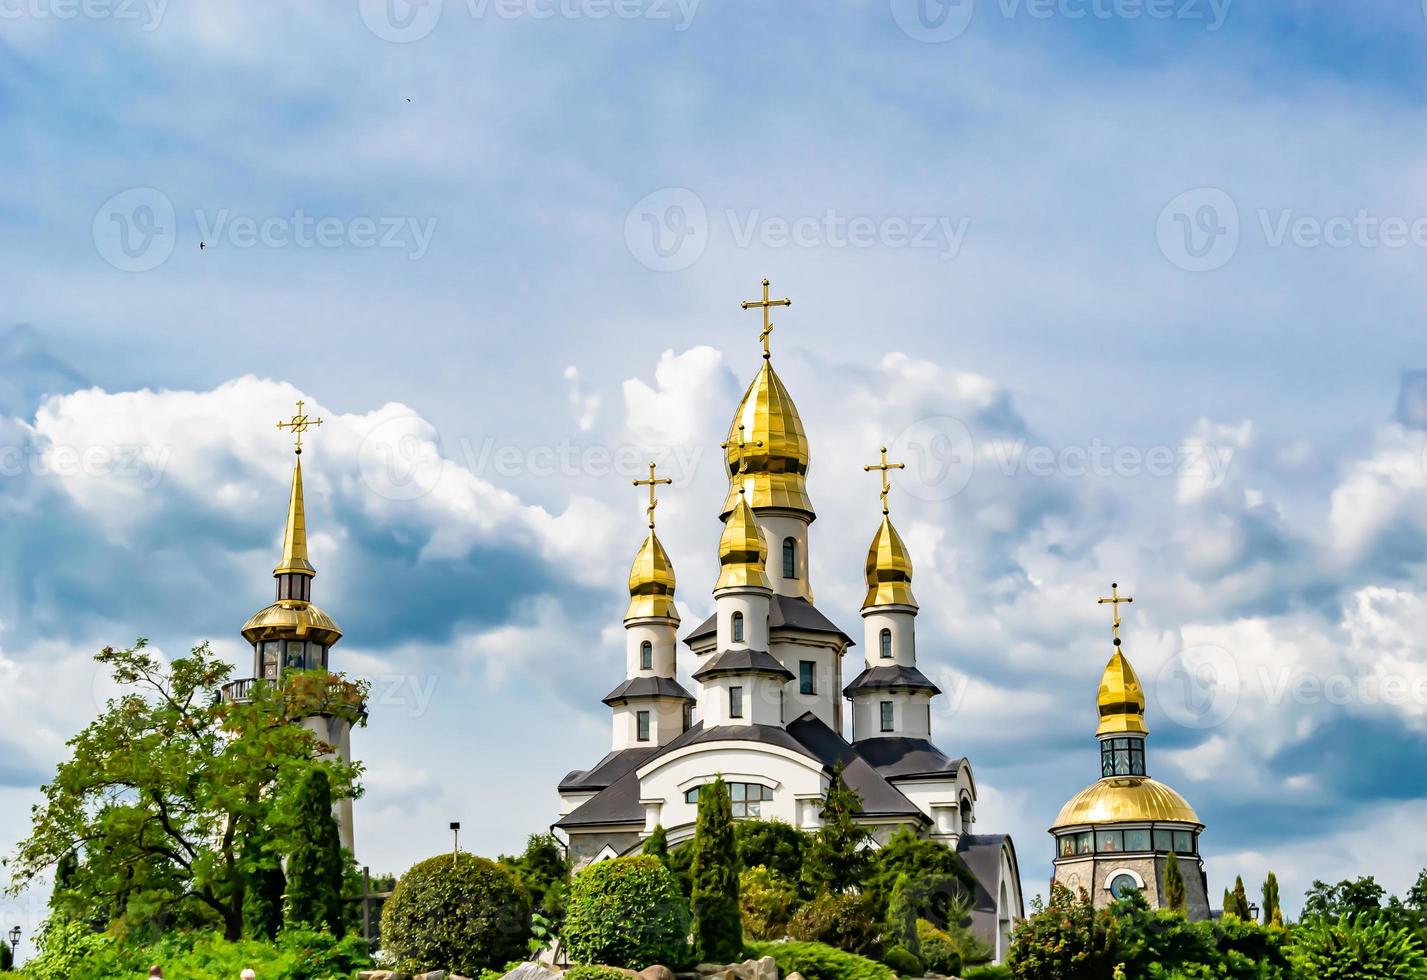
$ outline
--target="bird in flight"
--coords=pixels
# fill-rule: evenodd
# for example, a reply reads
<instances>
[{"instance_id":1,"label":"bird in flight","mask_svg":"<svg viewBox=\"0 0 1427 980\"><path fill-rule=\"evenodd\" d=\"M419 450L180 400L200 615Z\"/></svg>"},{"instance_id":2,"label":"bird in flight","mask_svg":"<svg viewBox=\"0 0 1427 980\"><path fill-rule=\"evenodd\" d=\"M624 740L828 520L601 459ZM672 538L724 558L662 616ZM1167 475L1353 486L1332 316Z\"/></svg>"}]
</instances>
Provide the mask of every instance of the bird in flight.
<instances>
[{"instance_id":1,"label":"bird in flight","mask_svg":"<svg viewBox=\"0 0 1427 980\"><path fill-rule=\"evenodd\" d=\"M199 246L200 251L204 250L206 248L206 244L204 241L200 241Z\"/></svg>"}]
</instances>

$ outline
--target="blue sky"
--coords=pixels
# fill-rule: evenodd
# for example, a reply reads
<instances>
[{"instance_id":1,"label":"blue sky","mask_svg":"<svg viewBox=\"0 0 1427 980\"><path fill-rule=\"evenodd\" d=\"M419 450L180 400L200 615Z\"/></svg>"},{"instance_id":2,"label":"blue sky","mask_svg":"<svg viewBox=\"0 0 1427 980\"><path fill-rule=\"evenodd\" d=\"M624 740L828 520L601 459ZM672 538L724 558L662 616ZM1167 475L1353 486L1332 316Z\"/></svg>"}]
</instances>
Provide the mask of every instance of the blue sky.
<instances>
[{"instance_id":1,"label":"blue sky","mask_svg":"<svg viewBox=\"0 0 1427 980\"><path fill-rule=\"evenodd\" d=\"M756 320L736 307L766 274L796 304L777 318L774 354L813 438L813 576L821 608L856 635L861 557L877 522L875 484L860 471L884 441L924 462L899 480L894 513L917 558L921 657L949 692L937 740L973 761L983 793L980 829L1015 833L1030 894L1049 877L1047 826L1065 798L1096 775L1091 699L1109 647L1099 596L1116 579L1135 595L1125 645L1152 690L1153 770L1192 799L1206 821L1211 888L1276 869L1293 901L1313 879L1372 873L1399 891L1427 864L1425 581L1427 385L1420 339L1427 244L1426 16L1418 3L981 1L943 8L890 0L830 4L513 2L136 3L78 9L56 0L0 1L0 469L0 705L0 837L19 839L37 787L104 692L86 656L143 634L171 653L206 638L237 660L241 622L268 599L290 458L271 424L302 396L328 419L306 456L318 600L347 630L338 661L377 682L372 725L356 738L371 787L356 816L363 861L393 871L443 847L451 818L481 851L509 850L554 819L558 777L595 760L608 736L601 696L620 679L623 578L641 533L636 464L657 453L678 480L659 508L690 626L709 611L721 495L711 452L758 360ZM946 445L962 450L950 475L935 468ZM34 903L0 913L34 921Z\"/></svg>"}]
</instances>

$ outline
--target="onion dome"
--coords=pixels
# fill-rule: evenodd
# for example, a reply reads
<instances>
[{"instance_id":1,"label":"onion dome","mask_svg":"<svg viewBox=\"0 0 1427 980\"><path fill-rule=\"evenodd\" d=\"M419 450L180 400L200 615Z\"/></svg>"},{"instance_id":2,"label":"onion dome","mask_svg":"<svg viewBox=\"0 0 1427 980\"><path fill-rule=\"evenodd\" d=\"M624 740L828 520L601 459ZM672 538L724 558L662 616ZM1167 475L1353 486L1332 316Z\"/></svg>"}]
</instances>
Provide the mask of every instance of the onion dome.
<instances>
[{"instance_id":1,"label":"onion dome","mask_svg":"<svg viewBox=\"0 0 1427 980\"><path fill-rule=\"evenodd\" d=\"M241 633L251 644L267 639L305 639L329 646L334 644L342 637L342 631L328 614L308 601L296 600L280 600L254 614L244 625Z\"/></svg>"},{"instance_id":2,"label":"onion dome","mask_svg":"<svg viewBox=\"0 0 1427 980\"><path fill-rule=\"evenodd\" d=\"M305 509L300 458L295 467L292 481L288 514L285 529L282 557L273 575L294 574L315 576L317 569L309 562L305 522Z\"/></svg>"},{"instance_id":3,"label":"onion dome","mask_svg":"<svg viewBox=\"0 0 1427 980\"><path fill-rule=\"evenodd\" d=\"M1115 640L1116 648L1102 676L1097 699L1099 722L1096 735L1101 736L1121 734L1148 734L1144 716L1146 701L1142 686L1134 670L1120 648L1118 636Z\"/></svg>"},{"instance_id":4,"label":"onion dome","mask_svg":"<svg viewBox=\"0 0 1427 980\"><path fill-rule=\"evenodd\" d=\"M1169 821L1203 826L1195 811L1179 792L1149 777L1113 777L1100 780L1081 791L1064 805L1053 824L1051 831L1073 826L1135 821Z\"/></svg>"},{"instance_id":5,"label":"onion dome","mask_svg":"<svg viewBox=\"0 0 1427 980\"><path fill-rule=\"evenodd\" d=\"M737 587L771 588L765 571L767 554L767 548L744 493L735 493L734 506L727 516L719 547L720 574L714 590Z\"/></svg>"},{"instance_id":6,"label":"onion dome","mask_svg":"<svg viewBox=\"0 0 1427 980\"><path fill-rule=\"evenodd\" d=\"M652 529L635 557L629 575L628 583L631 600L625 616L626 620L650 617L663 617L677 621L679 617L674 604L676 580L670 557Z\"/></svg>"},{"instance_id":7,"label":"onion dome","mask_svg":"<svg viewBox=\"0 0 1427 980\"><path fill-rule=\"evenodd\" d=\"M719 517L725 520L736 508L739 489L743 487L752 508L782 508L805 512L810 517L815 516L806 488L806 476L810 461L809 443L799 414L785 386L766 358L759 372L743 396L730 426L725 459L732 483ZM740 426L744 427L743 440L736 441Z\"/></svg>"},{"instance_id":8,"label":"onion dome","mask_svg":"<svg viewBox=\"0 0 1427 980\"><path fill-rule=\"evenodd\" d=\"M910 588L913 569L908 549L886 514L871 543L866 561L865 572L868 589L862 608L887 605L918 606Z\"/></svg>"}]
</instances>

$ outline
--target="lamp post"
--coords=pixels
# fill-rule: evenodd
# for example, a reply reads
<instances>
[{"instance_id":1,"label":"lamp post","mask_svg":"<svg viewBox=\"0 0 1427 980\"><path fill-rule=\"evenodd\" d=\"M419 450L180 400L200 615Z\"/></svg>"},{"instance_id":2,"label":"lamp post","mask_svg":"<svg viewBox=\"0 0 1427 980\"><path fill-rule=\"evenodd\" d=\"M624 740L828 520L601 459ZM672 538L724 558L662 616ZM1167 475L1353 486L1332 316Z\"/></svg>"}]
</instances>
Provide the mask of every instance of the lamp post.
<instances>
[{"instance_id":1,"label":"lamp post","mask_svg":"<svg viewBox=\"0 0 1427 980\"><path fill-rule=\"evenodd\" d=\"M12 949L12 964L17 954L17 948L19 940L21 936L21 929L18 925L9 930L7 937Z\"/></svg>"},{"instance_id":2,"label":"lamp post","mask_svg":"<svg viewBox=\"0 0 1427 980\"><path fill-rule=\"evenodd\" d=\"M1250 921L1258 922L1260 909L1258 905L1250 902L1248 908L1250 915Z\"/></svg>"},{"instance_id":3,"label":"lamp post","mask_svg":"<svg viewBox=\"0 0 1427 980\"><path fill-rule=\"evenodd\" d=\"M451 822L449 827L453 834L453 869L456 865L458 860L459 850L459 833L461 826L460 822Z\"/></svg>"}]
</instances>

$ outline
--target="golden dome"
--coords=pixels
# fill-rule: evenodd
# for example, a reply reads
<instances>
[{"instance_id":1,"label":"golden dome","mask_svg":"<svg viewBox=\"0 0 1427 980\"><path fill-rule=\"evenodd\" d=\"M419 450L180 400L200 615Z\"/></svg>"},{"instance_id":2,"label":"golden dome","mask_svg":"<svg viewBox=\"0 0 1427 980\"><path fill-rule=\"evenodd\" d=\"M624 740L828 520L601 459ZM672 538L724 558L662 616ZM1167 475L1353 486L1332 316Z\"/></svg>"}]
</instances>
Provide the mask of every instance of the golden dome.
<instances>
[{"instance_id":1,"label":"golden dome","mask_svg":"<svg viewBox=\"0 0 1427 980\"><path fill-rule=\"evenodd\" d=\"M1079 792L1063 807L1052 826L1052 831L1070 826L1146 821L1170 821L1202 826L1202 822L1188 802L1175 790L1148 777L1111 777L1102 779Z\"/></svg>"},{"instance_id":2,"label":"golden dome","mask_svg":"<svg viewBox=\"0 0 1427 980\"><path fill-rule=\"evenodd\" d=\"M882 522L871 543L866 561L865 571L868 590L862 608L885 605L903 605L916 607L917 603L911 591L913 568L907 547L885 513Z\"/></svg>"},{"instance_id":3,"label":"golden dome","mask_svg":"<svg viewBox=\"0 0 1427 980\"><path fill-rule=\"evenodd\" d=\"M628 582L631 600L625 616L626 620L647 617L665 617L677 621L679 617L674 604L676 581L673 566L665 549L652 529L635 557L629 575Z\"/></svg>"},{"instance_id":4,"label":"golden dome","mask_svg":"<svg viewBox=\"0 0 1427 980\"><path fill-rule=\"evenodd\" d=\"M1144 719L1146 700L1139 678L1118 645L1102 676L1097 699L1099 721L1096 736L1120 734L1149 734Z\"/></svg>"},{"instance_id":5,"label":"golden dome","mask_svg":"<svg viewBox=\"0 0 1427 980\"><path fill-rule=\"evenodd\" d=\"M316 575L315 567L309 562L305 524L305 508L300 457L295 467L291 486L289 508L285 529L282 557L273 575L291 574Z\"/></svg>"},{"instance_id":6,"label":"golden dome","mask_svg":"<svg viewBox=\"0 0 1427 980\"><path fill-rule=\"evenodd\" d=\"M325 612L309 602L297 600L280 600L254 614L243 626L242 634L251 644L266 639L307 639L331 646L342 636L342 632L333 619Z\"/></svg>"},{"instance_id":7,"label":"golden dome","mask_svg":"<svg viewBox=\"0 0 1427 980\"><path fill-rule=\"evenodd\" d=\"M752 508L784 508L814 513L806 488L806 476L810 461L809 443L798 412L787 390L766 358L761 369L743 396L730 426L725 459L732 483L719 517L726 518L735 508L739 487L743 486ZM745 428L740 441L738 430L740 424Z\"/></svg>"},{"instance_id":8,"label":"golden dome","mask_svg":"<svg viewBox=\"0 0 1427 980\"><path fill-rule=\"evenodd\" d=\"M732 587L748 587L771 588L765 569L767 549L745 494L736 492L733 508L726 518L724 530L720 538L719 555L721 570L714 590Z\"/></svg>"}]
</instances>

